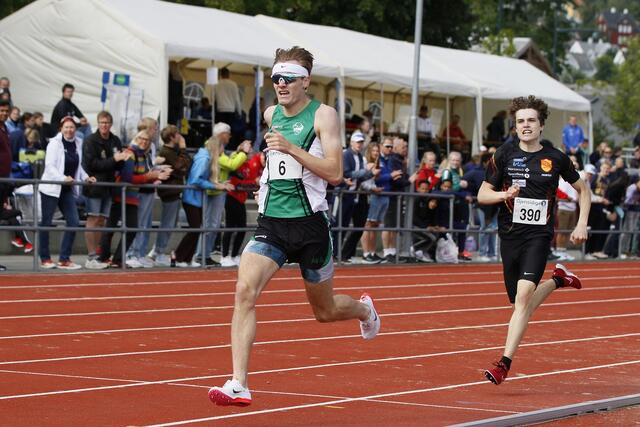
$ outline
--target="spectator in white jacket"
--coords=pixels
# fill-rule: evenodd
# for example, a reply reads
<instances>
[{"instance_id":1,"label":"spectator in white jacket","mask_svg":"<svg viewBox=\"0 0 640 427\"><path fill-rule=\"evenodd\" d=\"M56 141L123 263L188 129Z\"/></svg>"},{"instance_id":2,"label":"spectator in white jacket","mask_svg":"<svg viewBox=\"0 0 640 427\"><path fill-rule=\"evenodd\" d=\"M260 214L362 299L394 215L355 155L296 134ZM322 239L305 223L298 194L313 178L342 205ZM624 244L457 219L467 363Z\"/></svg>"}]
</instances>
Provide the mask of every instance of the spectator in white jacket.
<instances>
[{"instance_id":1,"label":"spectator in white jacket","mask_svg":"<svg viewBox=\"0 0 640 427\"><path fill-rule=\"evenodd\" d=\"M79 227L79 218L76 203L76 197L79 193L79 187L71 184L75 181L82 181L95 182L95 177L88 177L81 165L82 155L82 140L76 136L76 123L73 117L67 116L60 120L60 132L49 141L46 151L44 172L41 179L45 181L58 181L62 184L40 184L39 189L41 200L42 220L40 226L50 227L56 207L58 207L64 216L67 227ZM61 245L59 260L57 264L52 261L49 246L49 231L41 231L39 242L39 254L42 268L78 269L82 267L71 261L70 257L75 237L75 231L65 231Z\"/></svg>"}]
</instances>

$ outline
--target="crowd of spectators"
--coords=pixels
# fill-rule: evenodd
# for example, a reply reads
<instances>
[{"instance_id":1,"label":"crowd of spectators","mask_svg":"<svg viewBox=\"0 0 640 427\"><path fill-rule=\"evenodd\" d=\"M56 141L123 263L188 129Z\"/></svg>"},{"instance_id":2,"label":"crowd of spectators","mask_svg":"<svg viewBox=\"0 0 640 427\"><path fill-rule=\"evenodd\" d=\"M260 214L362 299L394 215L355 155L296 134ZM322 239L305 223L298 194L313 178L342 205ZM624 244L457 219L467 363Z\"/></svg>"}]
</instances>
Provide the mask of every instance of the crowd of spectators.
<instances>
[{"instance_id":1,"label":"crowd of spectators","mask_svg":"<svg viewBox=\"0 0 640 427\"><path fill-rule=\"evenodd\" d=\"M0 177L37 178L58 183L39 184L31 199L38 202L39 226L52 227L63 218L66 226L55 263L51 257L49 228L39 231L38 252L41 268L96 269L126 266L132 268L162 267L237 266L244 239L247 222L246 202L257 188L265 162L264 153L254 151L253 142L246 140L233 144L234 132L232 124L243 113L237 86L223 69L216 99L216 122L210 139L191 157L180 129L172 124L160 129L155 119L147 117L140 121L137 134L129 141L123 141L111 131L114 117L107 111L99 112L95 132L73 100L74 85L64 84L60 101L52 108L51 123L45 123L42 112L23 112L12 103L9 78L0 78ZM475 199L496 146L518 142L504 111L498 112L487 127L488 148L483 146L480 155L464 155L467 140L455 113L450 124L436 138L426 105L422 107L416 124L421 151L420 163L410 175L407 141L401 137L386 136L379 143L368 115L362 118L343 153L344 182L336 190L348 190L331 200L333 223L349 230L333 233L334 253L343 263L355 262L360 243L363 263L370 264L412 261L434 262L439 239L450 239L456 244L458 261L490 262L497 259L497 206L477 206ZM636 147L631 159L625 160L620 151L603 141L592 154L574 115L563 129L562 145L592 192L592 206L589 222L592 232L585 246L587 259L625 258L638 256L640 249L636 234L640 213L640 184L636 173L640 163L640 147ZM577 220L576 190L561 180L557 195L557 233L551 258L571 259L568 235ZM20 194L10 182L0 183L0 224L20 226L24 215L18 208L16 194ZM378 227L403 228L408 208L413 207L409 254L402 253L396 244L401 241L395 230L377 231ZM233 229L223 233L186 232L175 247L170 246L171 230L179 226L181 217L189 228L224 228ZM84 219L87 230L84 234L88 254L84 264L71 261L75 236ZM26 253L34 250L27 232L19 230L12 232L11 245ZM197 115L210 118L213 107L204 99ZM439 140L449 139L451 149L442 161ZM153 232L153 212L156 205L160 207L159 231ZM220 264L211 257L217 241L221 247ZM128 233L118 232L124 211ZM124 193L113 183L129 183ZM120 240L115 250L111 251L114 234ZM621 236L611 230L625 231ZM186 184L192 188L174 187Z\"/></svg>"}]
</instances>

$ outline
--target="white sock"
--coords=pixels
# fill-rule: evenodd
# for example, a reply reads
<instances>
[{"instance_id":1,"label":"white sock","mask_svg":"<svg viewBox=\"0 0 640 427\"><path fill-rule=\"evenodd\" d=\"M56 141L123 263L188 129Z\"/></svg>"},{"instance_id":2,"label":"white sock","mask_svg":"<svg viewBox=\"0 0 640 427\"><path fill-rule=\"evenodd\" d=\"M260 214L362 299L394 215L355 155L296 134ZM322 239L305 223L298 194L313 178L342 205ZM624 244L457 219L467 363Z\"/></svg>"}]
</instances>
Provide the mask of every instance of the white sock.
<instances>
[{"instance_id":1,"label":"white sock","mask_svg":"<svg viewBox=\"0 0 640 427\"><path fill-rule=\"evenodd\" d=\"M389 256L387 255L395 256L396 254L396 248L385 248L383 251L384 257Z\"/></svg>"}]
</instances>

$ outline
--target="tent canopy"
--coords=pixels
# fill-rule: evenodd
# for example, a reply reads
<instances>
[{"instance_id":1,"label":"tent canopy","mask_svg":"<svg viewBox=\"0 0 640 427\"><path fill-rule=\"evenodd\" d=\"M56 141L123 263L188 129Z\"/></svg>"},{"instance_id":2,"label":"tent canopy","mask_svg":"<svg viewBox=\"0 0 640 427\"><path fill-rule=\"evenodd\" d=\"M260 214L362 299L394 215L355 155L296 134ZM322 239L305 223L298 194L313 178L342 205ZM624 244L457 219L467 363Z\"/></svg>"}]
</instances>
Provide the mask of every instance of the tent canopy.
<instances>
[{"instance_id":1,"label":"tent canopy","mask_svg":"<svg viewBox=\"0 0 640 427\"><path fill-rule=\"evenodd\" d=\"M364 88L382 84L389 90L411 87L412 77L413 44L406 42L388 39L339 28L288 21L260 15L254 17L208 8L183 5L154 0L39 0L0 21L0 73L11 78L15 102L26 109L48 113L59 99L61 85L68 80L76 85L75 101L90 119L101 109L100 98L102 71L109 70L130 74L133 84L144 91L144 115L162 114L161 121L165 123L168 104L168 60L189 58L245 65L247 71L256 66L270 68L275 48L302 45L315 55L314 75L327 82L337 77L350 86ZM524 61L472 52L427 46L422 46L419 89L430 94L497 99L508 99L515 96L533 94L545 99L553 109L589 112L590 102Z\"/></svg>"}]
</instances>

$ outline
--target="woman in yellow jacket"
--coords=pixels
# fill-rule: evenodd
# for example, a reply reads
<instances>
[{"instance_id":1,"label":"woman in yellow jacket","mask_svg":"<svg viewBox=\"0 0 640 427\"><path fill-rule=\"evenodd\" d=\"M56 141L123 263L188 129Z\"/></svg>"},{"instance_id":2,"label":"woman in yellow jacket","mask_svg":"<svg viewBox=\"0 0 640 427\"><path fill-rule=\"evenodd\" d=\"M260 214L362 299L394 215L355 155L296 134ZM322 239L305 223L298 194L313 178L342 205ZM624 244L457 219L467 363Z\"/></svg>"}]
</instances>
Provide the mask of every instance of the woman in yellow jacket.
<instances>
[{"instance_id":1,"label":"woman in yellow jacket","mask_svg":"<svg viewBox=\"0 0 640 427\"><path fill-rule=\"evenodd\" d=\"M224 148L231 139L231 128L227 123L219 122L214 126L213 135L207 142L206 146L210 154L211 161L209 178L212 183L223 183L227 181L230 173L238 169L247 160L247 156L251 149L251 141L245 141L239 145L237 150L230 155L225 154ZM204 227L209 228L219 228L225 205L226 195L226 190L207 190L207 194ZM218 232L209 232L204 234L205 242L205 252L203 257L201 243L199 242L193 265L203 261L210 266L220 265L212 259L211 254Z\"/></svg>"}]
</instances>

